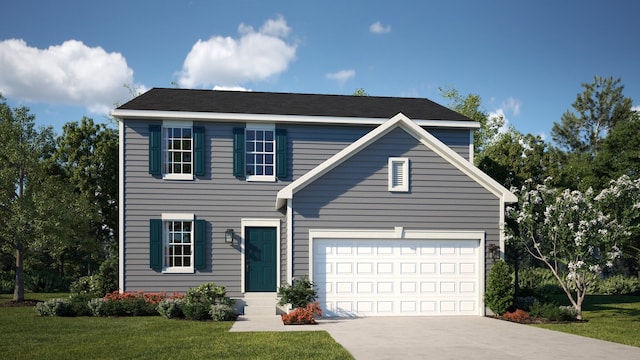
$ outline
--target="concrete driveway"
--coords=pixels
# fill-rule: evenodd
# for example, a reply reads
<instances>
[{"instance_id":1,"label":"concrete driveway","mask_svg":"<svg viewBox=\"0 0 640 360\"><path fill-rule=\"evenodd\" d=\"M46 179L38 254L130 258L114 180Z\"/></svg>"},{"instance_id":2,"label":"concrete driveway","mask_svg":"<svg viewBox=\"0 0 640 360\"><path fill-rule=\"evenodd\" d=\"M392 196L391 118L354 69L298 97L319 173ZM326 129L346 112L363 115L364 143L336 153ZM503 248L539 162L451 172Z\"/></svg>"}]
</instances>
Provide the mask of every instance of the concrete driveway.
<instances>
[{"instance_id":1,"label":"concrete driveway","mask_svg":"<svg viewBox=\"0 0 640 360\"><path fill-rule=\"evenodd\" d=\"M319 328L325 330L357 359L514 359L617 359L640 359L640 348L598 340L482 317L370 317L353 319L321 319Z\"/></svg>"}]
</instances>

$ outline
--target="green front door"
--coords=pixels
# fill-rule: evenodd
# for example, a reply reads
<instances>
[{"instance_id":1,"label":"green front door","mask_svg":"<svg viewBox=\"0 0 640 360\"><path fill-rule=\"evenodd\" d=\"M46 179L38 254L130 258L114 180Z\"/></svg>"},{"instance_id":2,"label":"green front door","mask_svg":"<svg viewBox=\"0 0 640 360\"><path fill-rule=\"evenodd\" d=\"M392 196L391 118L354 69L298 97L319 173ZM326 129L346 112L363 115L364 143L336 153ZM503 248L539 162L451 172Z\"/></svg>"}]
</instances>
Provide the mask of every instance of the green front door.
<instances>
[{"instance_id":1,"label":"green front door","mask_svg":"<svg viewBox=\"0 0 640 360\"><path fill-rule=\"evenodd\" d=\"M247 227L245 230L245 264L246 268L245 281L245 288L247 292L275 292L277 285L276 269L277 269L277 250L276 228L272 227Z\"/></svg>"}]
</instances>

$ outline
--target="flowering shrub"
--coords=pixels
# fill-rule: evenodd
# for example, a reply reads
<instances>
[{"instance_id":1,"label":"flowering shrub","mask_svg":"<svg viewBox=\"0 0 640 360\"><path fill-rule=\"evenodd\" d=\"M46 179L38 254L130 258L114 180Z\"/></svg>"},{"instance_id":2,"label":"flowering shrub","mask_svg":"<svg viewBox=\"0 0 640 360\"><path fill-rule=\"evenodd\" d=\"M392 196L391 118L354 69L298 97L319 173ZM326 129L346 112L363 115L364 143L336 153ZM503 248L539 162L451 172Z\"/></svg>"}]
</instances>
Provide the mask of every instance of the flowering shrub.
<instances>
[{"instance_id":1,"label":"flowering shrub","mask_svg":"<svg viewBox=\"0 0 640 360\"><path fill-rule=\"evenodd\" d=\"M114 291L99 299L94 299L89 302L89 307L94 316L149 316L158 315L157 307L160 302L165 299L178 299L183 297L183 294L174 293L169 295L165 293L149 293L139 292L121 293Z\"/></svg>"},{"instance_id":2,"label":"flowering shrub","mask_svg":"<svg viewBox=\"0 0 640 360\"><path fill-rule=\"evenodd\" d=\"M529 319L529 315L530 314L525 311L520 309L516 309L515 311L511 312L507 312L502 315L503 318L510 321L521 322L527 319Z\"/></svg>"},{"instance_id":3,"label":"flowering shrub","mask_svg":"<svg viewBox=\"0 0 640 360\"><path fill-rule=\"evenodd\" d=\"M287 304L291 304L293 308L305 307L306 305L315 301L317 297L317 287L305 276L298 279L294 279L291 285L284 283L278 290L278 294L280 298L278 305L283 306Z\"/></svg>"},{"instance_id":4,"label":"flowering shrub","mask_svg":"<svg viewBox=\"0 0 640 360\"><path fill-rule=\"evenodd\" d=\"M281 315L282 320L285 325L296 324L316 324L315 317L322 315L322 311L318 302L308 303L305 307L300 307L295 309L289 313Z\"/></svg>"}]
</instances>

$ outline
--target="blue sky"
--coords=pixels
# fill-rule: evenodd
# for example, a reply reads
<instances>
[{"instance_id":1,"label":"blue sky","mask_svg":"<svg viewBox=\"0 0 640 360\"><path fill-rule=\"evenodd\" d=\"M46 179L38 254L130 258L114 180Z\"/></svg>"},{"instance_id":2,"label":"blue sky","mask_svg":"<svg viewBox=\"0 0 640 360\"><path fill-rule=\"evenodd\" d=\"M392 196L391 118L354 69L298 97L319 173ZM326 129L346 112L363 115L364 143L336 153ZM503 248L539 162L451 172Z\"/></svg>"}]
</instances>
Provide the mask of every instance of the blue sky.
<instances>
[{"instance_id":1,"label":"blue sky","mask_svg":"<svg viewBox=\"0 0 640 360\"><path fill-rule=\"evenodd\" d=\"M3 4L3 19L0 23L0 90L11 106L28 105L40 124L54 126L59 133L62 124L88 116L102 122L113 104L125 102L130 96L123 83L145 90L153 87L234 88L262 91L340 94L350 94L362 87L371 95L425 97L447 106L437 88L453 86L462 94L479 94L488 113L503 114L510 124L523 133L544 134L548 140L551 127L572 104L583 83L592 81L594 75L620 77L625 87L624 94L640 105L640 48L637 21L640 14L640 2L633 0L591 1L512 1L331 1L197 1L162 0L148 1L43 1L21 0Z\"/></svg>"}]
</instances>

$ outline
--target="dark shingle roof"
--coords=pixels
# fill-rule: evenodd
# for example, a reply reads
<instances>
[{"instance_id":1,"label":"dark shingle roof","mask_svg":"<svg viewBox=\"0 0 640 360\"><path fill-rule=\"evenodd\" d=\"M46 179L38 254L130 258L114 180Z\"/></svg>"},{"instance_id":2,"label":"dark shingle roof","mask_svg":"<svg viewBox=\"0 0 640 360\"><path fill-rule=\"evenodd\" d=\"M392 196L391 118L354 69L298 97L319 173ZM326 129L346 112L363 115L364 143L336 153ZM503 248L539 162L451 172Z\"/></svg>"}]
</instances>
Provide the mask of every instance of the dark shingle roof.
<instances>
[{"instance_id":1,"label":"dark shingle roof","mask_svg":"<svg viewBox=\"0 0 640 360\"><path fill-rule=\"evenodd\" d=\"M390 97L306 94L288 93L250 92L203 90L165 88L154 88L121 106L118 110L145 110L224 113L313 116L346 117L375 118L389 118L401 112L412 119L431 120L441 120L474 121L462 115L427 99Z\"/></svg>"}]
</instances>

